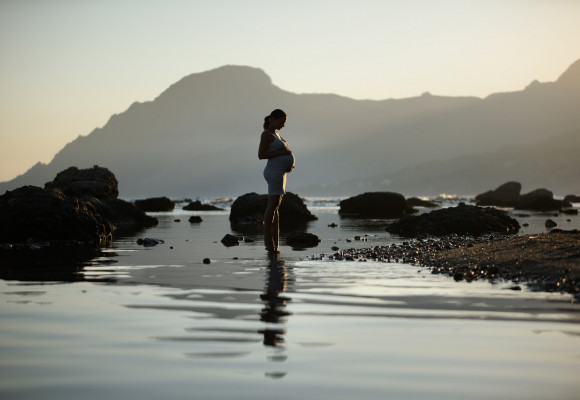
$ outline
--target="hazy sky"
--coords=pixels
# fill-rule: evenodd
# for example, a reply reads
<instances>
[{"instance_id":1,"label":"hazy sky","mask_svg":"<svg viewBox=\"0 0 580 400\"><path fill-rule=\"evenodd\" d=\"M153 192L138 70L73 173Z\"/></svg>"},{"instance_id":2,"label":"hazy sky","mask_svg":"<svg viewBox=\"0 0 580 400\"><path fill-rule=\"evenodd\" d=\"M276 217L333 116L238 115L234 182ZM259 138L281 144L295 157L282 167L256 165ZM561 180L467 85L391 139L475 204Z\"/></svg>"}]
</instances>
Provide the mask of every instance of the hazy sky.
<instances>
[{"instance_id":1,"label":"hazy sky","mask_svg":"<svg viewBox=\"0 0 580 400\"><path fill-rule=\"evenodd\" d=\"M440 95L472 95L482 97L495 92L521 90L533 80L553 81L580 56L580 0L324 0L203 0L0 0L0 181L9 180L23 173L38 161L48 163L65 144L104 125L112 114L124 112L134 101L149 101L184 76L230 64L258 67L264 70L278 87L296 93L334 93L357 99L379 99L413 97L426 91Z\"/></svg>"}]
</instances>

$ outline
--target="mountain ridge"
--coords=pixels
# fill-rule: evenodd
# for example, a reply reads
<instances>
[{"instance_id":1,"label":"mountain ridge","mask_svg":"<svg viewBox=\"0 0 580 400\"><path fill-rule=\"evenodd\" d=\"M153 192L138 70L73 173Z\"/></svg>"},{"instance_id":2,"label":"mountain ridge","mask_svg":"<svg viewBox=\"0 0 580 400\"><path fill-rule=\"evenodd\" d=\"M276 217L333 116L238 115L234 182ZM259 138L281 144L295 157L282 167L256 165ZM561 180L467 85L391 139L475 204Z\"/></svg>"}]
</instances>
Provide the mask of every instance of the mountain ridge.
<instances>
[{"instance_id":1,"label":"mountain ridge","mask_svg":"<svg viewBox=\"0 0 580 400\"><path fill-rule=\"evenodd\" d=\"M289 114L288 126L280 132L290 143L297 159L296 169L289 177L289 189L328 182L335 182L375 175L380 170L384 175L425 162L450 160L462 155L479 154L501 150L505 146L529 145L580 127L576 104L580 102L580 59L564 72L556 82L532 83L521 91L494 94L485 98L437 96L426 93L421 96L403 99L359 100L332 94L295 94L275 86L269 76L259 68L229 65L185 76L170 86L151 101L133 104L124 112L113 115L103 127L94 129L88 136L80 136L62 148L48 164L38 163L25 173L8 182L0 183L0 191L13 189L26 184L42 185L60 171L73 165L82 168L102 165L117 174L122 197L137 197L158 195L185 196L228 196L251 191L265 191L261 174L264 164L256 158L262 118L274 108L284 108Z\"/></svg>"}]
</instances>

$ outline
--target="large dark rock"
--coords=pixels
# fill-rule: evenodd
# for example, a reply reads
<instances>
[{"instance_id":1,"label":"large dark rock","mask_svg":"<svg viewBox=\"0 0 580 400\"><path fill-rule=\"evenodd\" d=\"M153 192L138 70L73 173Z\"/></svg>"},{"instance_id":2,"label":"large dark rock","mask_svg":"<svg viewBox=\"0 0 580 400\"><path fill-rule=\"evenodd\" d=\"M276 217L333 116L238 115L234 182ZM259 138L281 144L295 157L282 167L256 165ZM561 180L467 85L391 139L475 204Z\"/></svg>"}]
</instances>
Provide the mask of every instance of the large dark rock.
<instances>
[{"instance_id":1,"label":"large dark rock","mask_svg":"<svg viewBox=\"0 0 580 400\"><path fill-rule=\"evenodd\" d=\"M58 189L68 196L80 198L87 196L91 196L100 200L114 200L118 198L118 183L114 174L106 168L95 166L93 168L85 169L79 169L76 167L71 167L57 174L54 180L45 184L45 189Z\"/></svg>"},{"instance_id":2,"label":"large dark rock","mask_svg":"<svg viewBox=\"0 0 580 400\"><path fill-rule=\"evenodd\" d=\"M572 203L576 203L580 202L580 196L576 195L566 195L563 201L566 202Z\"/></svg>"},{"instance_id":3,"label":"large dark rock","mask_svg":"<svg viewBox=\"0 0 580 400\"><path fill-rule=\"evenodd\" d=\"M522 185L518 182L511 181L503 184L494 190L490 190L475 197L476 204L480 206L490 206L513 207L516 201L519 199Z\"/></svg>"},{"instance_id":4,"label":"large dark rock","mask_svg":"<svg viewBox=\"0 0 580 400\"><path fill-rule=\"evenodd\" d=\"M105 244L111 241L114 227L110 222L97 213L93 205L73 197L65 196L59 189L45 189L33 186L25 186L6 193L0 197L0 242L7 243L19 243L49 241L67 241L88 243Z\"/></svg>"},{"instance_id":5,"label":"large dark rock","mask_svg":"<svg viewBox=\"0 0 580 400\"><path fill-rule=\"evenodd\" d=\"M44 241L51 245L63 241L71 241L85 243L105 243L111 240L112 234L120 235L155 225L158 221L130 203L117 199L118 189L116 177L107 169L94 166L92 169L82 170L72 167L58 174L54 181L47 183L44 188L29 186L25 186L0 196L0 243L20 243L34 241Z\"/></svg>"},{"instance_id":6,"label":"large dark rock","mask_svg":"<svg viewBox=\"0 0 580 400\"><path fill-rule=\"evenodd\" d=\"M263 216L267 207L268 201L268 195L261 195L254 193L248 193L237 198L232 205L229 219L233 225L261 225L263 222ZM284 196L279 209L280 227L290 226L318 219L308 209L301 198L295 194L288 192Z\"/></svg>"},{"instance_id":7,"label":"large dark rock","mask_svg":"<svg viewBox=\"0 0 580 400\"><path fill-rule=\"evenodd\" d=\"M563 204L562 201L554 199L551 191L544 189L537 189L522 196L513 204L516 209L524 210L545 211L560 210Z\"/></svg>"},{"instance_id":8,"label":"large dark rock","mask_svg":"<svg viewBox=\"0 0 580 400\"><path fill-rule=\"evenodd\" d=\"M174 210L175 204L173 201L166 197L154 197L156 198L151 198L139 200L134 201L135 206L142 210L146 212L170 212Z\"/></svg>"},{"instance_id":9,"label":"large dark rock","mask_svg":"<svg viewBox=\"0 0 580 400\"><path fill-rule=\"evenodd\" d=\"M493 190L477 195L475 198L477 206L488 206L511 207L522 210L545 211L559 210L563 207L571 206L567 200L562 201L554 199L552 192L546 189L537 189L529 193L521 195L521 184L517 182L508 182Z\"/></svg>"},{"instance_id":10,"label":"large dark rock","mask_svg":"<svg viewBox=\"0 0 580 400\"><path fill-rule=\"evenodd\" d=\"M339 213L343 215L374 218L396 218L401 217L406 214L407 205L405 197L401 194L389 192L370 192L352 197L341 201Z\"/></svg>"},{"instance_id":11,"label":"large dark rock","mask_svg":"<svg viewBox=\"0 0 580 400\"><path fill-rule=\"evenodd\" d=\"M406 237L416 237L424 235L439 236L445 236L451 234L468 235L477 236L489 233L495 233L508 234L517 233L520 227L518 221L510 217L503 211L492 208L484 208L475 206L461 205L457 207L441 209L417 216L406 216L388 226L386 230L391 233Z\"/></svg>"}]
</instances>

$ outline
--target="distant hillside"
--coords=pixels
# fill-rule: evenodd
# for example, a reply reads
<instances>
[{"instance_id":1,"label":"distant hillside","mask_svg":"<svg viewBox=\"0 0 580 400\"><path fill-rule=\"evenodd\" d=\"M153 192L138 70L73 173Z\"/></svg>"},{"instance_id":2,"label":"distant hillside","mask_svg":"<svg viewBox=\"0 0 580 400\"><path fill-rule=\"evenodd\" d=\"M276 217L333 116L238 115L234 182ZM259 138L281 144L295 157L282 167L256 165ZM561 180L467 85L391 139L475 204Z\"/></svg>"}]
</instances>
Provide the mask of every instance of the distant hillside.
<instances>
[{"instance_id":1,"label":"distant hillside","mask_svg":"<svg viewBox=\"0 0 580 400\"><path fill-rule=\"evenodd\" d=\"M425 162L390 173L336 182L324 185L313 185L309 187L300 188L300 193L307 195L318 195L322 193L334 196L350 195L367 191L394 191L403 193L407 196L436 195L445 193L472 196L494 188L508 181L519 181L523 186L523 192L528 192L537 188L546 188L561 196L580 193L580 129L575 132L559 135L532 145L513 146L500 150L483 154L458 157L450 160Z\"/></svg>"},{"instance_id":2,"label":"distant hillside","mask_svg":"<svg viewBox=\"0 0 580 400\"><path fill-rule=\"evenodd\" d=\"M262 119L274 108L284 108L289 114L288 124L280 133L290 142L296 157L296 168L289 178L289 189L375 176L386 176L396 171L411 171L414 166L428 162L442 162L460 157L499 151L508 146L526 147L565 133L580 131L580 60L572 65L555 83L534 82L522 91L496 94L483 99L472 97L455 98L426 95L414 98L377 101L355 100L330 94L295 94L278 88L262 70L248 67L228 66L190 75L177 82L151 102L135 103L123 113L112 116L106 125L85 136L80 136L62 149L49 164L38 164L10 182L0 183L0 193L26 184L42 185L62 170L73 165L82 168L97 165L105 166L115 173L120 183L121 196L127 198L162 195L175 196L233 196L250 191L265 192L265 185L261 174L265 163L256 157ZM450 192L462 192L468 175L460 170L452 181L432 175L429 182ZM487 187L490 180L505 181L500 177L490 177L499 171L470 175L469 184ZM522 181L543 176L533 169L523 172ZM570 193L578 185L569 181ZM573 159L571 169L579 164ZM545 161L554 164L557 159Z\"/></svg>"}]
</instances>

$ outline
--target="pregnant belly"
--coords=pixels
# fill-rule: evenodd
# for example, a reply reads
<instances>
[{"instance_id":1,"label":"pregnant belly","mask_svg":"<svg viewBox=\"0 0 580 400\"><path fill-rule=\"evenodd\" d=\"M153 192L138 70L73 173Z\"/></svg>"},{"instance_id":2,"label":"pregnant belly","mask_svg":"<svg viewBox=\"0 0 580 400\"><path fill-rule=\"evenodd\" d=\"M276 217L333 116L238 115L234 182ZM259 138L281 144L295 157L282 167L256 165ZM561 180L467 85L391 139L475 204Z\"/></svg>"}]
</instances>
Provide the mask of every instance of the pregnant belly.
<instances>
[{"instance_id":1,"label":"pregnant belly","mask_svg":"<svg viewBox=\"0 0 580 400\"><path fill-rule=\"evenodd\" d=\"M295 160L293 155L292 154L288 154L288 155L279 156L268 160L268 165L272 168L283 171L284 172L288 171L290 168L294 166Z\"/></svg>"}]
</instances>

